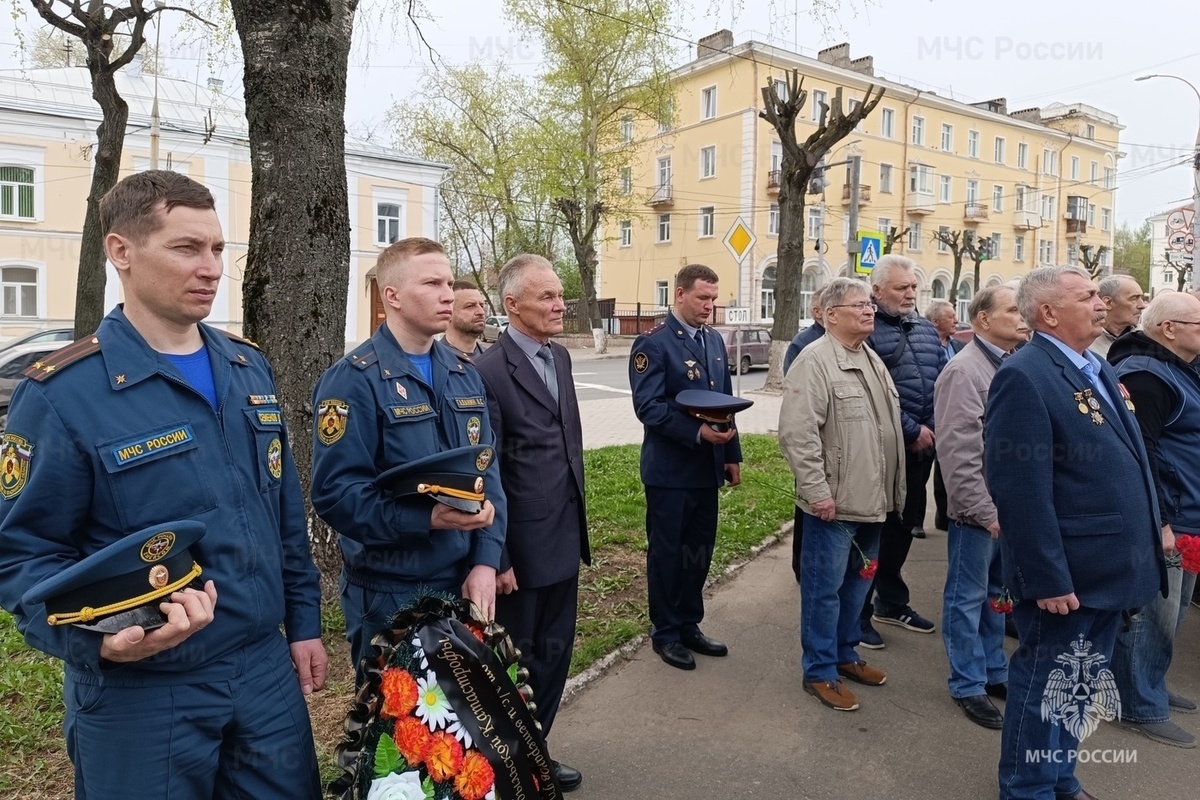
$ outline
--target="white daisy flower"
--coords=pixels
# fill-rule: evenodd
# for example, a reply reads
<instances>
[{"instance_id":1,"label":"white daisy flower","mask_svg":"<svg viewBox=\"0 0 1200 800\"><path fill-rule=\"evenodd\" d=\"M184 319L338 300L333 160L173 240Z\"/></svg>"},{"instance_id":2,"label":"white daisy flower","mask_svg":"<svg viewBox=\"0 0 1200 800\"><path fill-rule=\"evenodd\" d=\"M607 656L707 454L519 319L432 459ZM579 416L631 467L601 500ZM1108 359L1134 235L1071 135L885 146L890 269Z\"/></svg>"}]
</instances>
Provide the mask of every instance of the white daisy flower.
<instances>
[{"instance_id":1,"label":"white daisy flower","mask_svg":"<svg viewBox=\"0 0 1200 800\"><path fill-rule=\"evenodd\" d=\"M420 640L418 636L415 635L411 643L420 659L420 668L427 671L429 668L428 660Z\"/></svg>"},{"instance_id":2,"label":"white daisy flower","mask_svg":"<svg viewBox=\"0 0 1200 800\"><path fill-rule=\"evenodd\" d=\"M469 732L460 719L455 718L453 722L446 728L447 732L453 734L462 745L464 749L471 749L473 745L473 740Z\"/></svg>"},{"instance_id":3,"label":"white daisy flower","mask_svg":"<svg viewBox=\"0 0 1200 800\"><path fill-rule=\"evenodd\" d=\"M430 670L425 677L417 679L418 693L418 701L414 714L423 721L431 731L436 731L444 727L452 721L458 721L444 693L438 684L434 673Z\"/></svg>"}]
</instances>

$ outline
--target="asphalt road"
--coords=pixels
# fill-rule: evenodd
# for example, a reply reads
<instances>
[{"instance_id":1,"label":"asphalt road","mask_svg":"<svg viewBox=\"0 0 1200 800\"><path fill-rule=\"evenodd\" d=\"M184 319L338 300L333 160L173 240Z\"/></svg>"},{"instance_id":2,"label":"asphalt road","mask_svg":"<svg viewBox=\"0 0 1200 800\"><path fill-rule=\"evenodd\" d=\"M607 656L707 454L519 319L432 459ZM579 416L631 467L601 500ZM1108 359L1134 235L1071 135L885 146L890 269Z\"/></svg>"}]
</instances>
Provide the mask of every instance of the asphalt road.
<instances>
[{"instance_id":1,"label":"asphalt road","mask_svg":"<svg viewBox=\"0 0 1200 800\"><path fill-rule=\"evenodd\" d=\"M628 377L628 361L622 357L608 359L578 360L573 364L575 383L578 400L582 403L590 400L607 399L631 395ZM742 393L759 389L765 384L767 372L766 367L752 369L748 374L740 376ZM733 375L734 393L738 393L739 376Z\"/></svg>"}]
</instances>

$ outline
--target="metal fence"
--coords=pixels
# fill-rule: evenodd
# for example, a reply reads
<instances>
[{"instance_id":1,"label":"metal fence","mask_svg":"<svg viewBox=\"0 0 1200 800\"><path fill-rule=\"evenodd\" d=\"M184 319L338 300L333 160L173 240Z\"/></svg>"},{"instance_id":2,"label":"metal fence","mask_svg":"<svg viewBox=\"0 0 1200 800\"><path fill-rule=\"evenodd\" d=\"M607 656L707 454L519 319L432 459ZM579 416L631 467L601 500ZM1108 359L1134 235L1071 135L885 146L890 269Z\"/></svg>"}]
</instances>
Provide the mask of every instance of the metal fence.
<instances>
[{"instance_id":1,"label":"metal fence","mask_svg":"<svg viewBox=\"0 0 1200 800\"><path fill-rule=\"evenodd\" d=\"M669 308L652 304L634 303L618 303L613 299L599 299L601 328L609 335L635 336L648 331L664 322ZM570 300L566 302L566 311L564 317L564 331L568 333L591 333L588 321L580 316L578 301ZM725 306L716 306L711 324L717 325L724 324Z\"/></svg>"}]
</instances>

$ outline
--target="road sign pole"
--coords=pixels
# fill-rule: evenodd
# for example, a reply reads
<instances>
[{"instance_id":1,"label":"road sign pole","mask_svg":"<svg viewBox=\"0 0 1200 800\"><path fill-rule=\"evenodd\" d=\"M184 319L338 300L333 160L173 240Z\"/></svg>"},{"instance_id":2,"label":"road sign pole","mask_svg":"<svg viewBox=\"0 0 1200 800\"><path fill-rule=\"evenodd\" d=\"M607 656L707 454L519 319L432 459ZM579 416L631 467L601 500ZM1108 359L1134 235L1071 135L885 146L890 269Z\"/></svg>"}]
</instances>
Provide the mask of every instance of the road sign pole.
<instances>
[{"instance_id":1,"label":"road sign pole","mask_svg":"<svg viewBox=\"0 0 1200 800\"><path fill-rule=\"evenodd\" d=\"M859 200L861 156L855 155L850 157L850 204L848 217L849 229L847 244L847 256L849 267L848 272L853 275L855 260L859 252L858 235L859 219Z\"/></svg>"}]
</instances>

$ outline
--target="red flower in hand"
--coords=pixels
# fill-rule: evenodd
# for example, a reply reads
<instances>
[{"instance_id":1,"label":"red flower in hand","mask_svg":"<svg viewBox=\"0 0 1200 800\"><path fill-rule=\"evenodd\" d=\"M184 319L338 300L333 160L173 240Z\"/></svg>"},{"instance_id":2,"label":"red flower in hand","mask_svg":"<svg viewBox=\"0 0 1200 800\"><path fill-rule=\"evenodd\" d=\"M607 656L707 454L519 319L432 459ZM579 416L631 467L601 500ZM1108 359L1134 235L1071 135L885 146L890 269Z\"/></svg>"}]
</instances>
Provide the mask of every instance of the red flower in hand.
<instances>
[{"instance_id":1,"label":"red flower in hand","mask_svg":"<svg viewBox=\"0 0 1200 800\"><path fill-rule=\"evenodd\" d=\"M878 567L878 561L874 559L868 560L864 559L864 563L862 567L859 571L860 576L866 579L872 579L875 577Z\"/></svg>"},{"instance_id":2,"label":"red flower in hand","mask_svg":"<svg viewBox=\"0 0 1200 800\"><path fill-rule=\"evenodd\" d=\"M1182 558L1182 566L1185 571L1195 574L1200 573L1200 537L1193 535L1177 534L1175 538L1175 545Z\"/></svg>"},{"instance_id":3,"label":"red flower in hand","mask_svg":"<svg viewBox=\"0 0 1200 800\"><path fill-rule=\"evenodd\" d=\"M989 606L991 610L997 613L1006 614L1011 613L1013 609L1013 600L1007 588L1003 588L1001 596L989 599Z\"/></svg>"}]
</instances>

